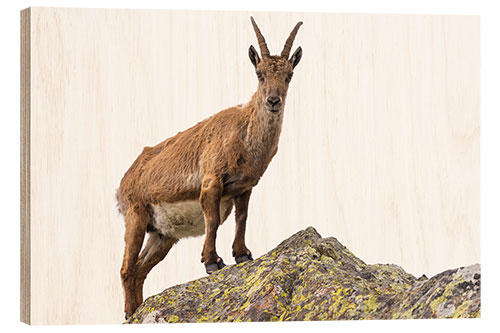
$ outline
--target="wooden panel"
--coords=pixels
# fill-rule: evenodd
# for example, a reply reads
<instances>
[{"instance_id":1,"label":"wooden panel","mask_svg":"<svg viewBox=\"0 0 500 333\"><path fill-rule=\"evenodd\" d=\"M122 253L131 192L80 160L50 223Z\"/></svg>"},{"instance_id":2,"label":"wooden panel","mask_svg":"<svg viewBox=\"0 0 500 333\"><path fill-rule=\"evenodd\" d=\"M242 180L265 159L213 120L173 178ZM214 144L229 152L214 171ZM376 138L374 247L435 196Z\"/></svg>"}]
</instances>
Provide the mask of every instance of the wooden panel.
<instances>
[{"instance_id":1,"label":"wooden panel","mask_svg":"<svg viewBox=\"0 0 500 333\"><path fill-rule=\"evenodd\" d=\"M254 15L268 41L272 53L279 53L292 26L301 19L304 23L294 43L305 51L290 87L279 151L252 195L246 241L256 257L264 253L291 234L312 224L324 236L334 236L368 263L396 263L415 275L431 275L445 269L479 262L479 16L458 16L273 13L32 8L29 22L22 26L30 41L31 91L22 126L28 154L24 191L29 225L24 230L24 249L31 251L31 260L22 261L31 268L31 323L38 324L121 323L123 299L119 275L123 245L124 224L116 209L114 194L121 178L143 147L153 145L226 107L248 101L258 84L246 51L250 44L257 44L248 16ZM206 275L199 261L203 238L182 240L154 270L146 282L145 295L156 293L167 287ZM232 218L218 231L218 253L230 264L234 224ZM27 244L31 229L31 249Z\"/></svg>"}]
</instances>

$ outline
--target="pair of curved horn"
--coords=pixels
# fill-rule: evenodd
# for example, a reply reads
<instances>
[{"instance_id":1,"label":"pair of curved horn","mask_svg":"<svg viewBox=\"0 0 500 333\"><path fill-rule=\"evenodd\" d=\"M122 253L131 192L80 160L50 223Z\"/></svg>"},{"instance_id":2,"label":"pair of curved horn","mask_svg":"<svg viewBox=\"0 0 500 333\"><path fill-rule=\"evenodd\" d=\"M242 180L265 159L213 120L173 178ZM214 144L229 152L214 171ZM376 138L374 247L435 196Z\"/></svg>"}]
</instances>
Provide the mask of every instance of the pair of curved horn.
<instances>
[{"instance_id":1,"label":"pair of curved horn","mask_svg":"<svg viewBox=\"0 0 500 333\"><path fill-rule=\"evenodd\" d=\"M270 53L264 38L253 17L251 17L251 21L258 40L259 45L261 52L261 57L269 57ZM299 21L293 29L290 34L287 40L281 53L281 57L288 59L292 46L293 42L298 31L303 22Z\"/></svg>"}]
</instances>

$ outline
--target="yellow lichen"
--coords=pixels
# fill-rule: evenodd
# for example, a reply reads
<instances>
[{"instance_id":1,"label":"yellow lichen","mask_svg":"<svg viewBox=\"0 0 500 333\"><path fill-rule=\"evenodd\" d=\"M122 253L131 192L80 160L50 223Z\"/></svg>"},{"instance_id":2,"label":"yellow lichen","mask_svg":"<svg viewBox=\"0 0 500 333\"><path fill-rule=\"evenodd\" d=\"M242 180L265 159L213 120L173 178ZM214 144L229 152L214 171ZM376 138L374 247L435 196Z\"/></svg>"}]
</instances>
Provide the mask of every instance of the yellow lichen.
<instances>
[{"instance_id":1,"label":"yellow lichen","mask_svg":"<svg viewBox=\"0 0 500 333\"><path fill-rule=\"evenodd\" d=\"M175 315L171 315L168 319L168 321L166 322L171 323L175 323L179 321L179 317Z\"/></svg>"},{"instance_id":2,"label":"yellow lichen","mask_svg":"<svg viewBox=\"0 0 500 333\"><path fill-rule=\"evenodd\" d=\"M461 305L456 308L454 313L452 317L455 318L459 318L470 317L470 315L467 311L472 303L472 302L468 300L464 302Z\"/></svg>"}]
</instances>

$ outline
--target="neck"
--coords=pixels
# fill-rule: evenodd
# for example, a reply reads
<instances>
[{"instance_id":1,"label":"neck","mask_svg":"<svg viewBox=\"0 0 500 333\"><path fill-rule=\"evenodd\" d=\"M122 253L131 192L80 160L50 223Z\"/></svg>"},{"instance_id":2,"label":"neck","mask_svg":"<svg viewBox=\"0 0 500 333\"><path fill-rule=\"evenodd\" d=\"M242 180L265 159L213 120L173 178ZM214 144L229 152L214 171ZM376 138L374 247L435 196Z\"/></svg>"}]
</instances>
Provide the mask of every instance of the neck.
<instances>
[{"instance_id":1,"label":"neck","mask_svg":"<svg viewBox=\"0 0 500 333\"><path fill-rule=\"evenodd\" d=\"M273 114L266 109L262 102L262 98L259 98L258 93L255 93L248 104L249 116L249 122L245 141L248 151L258 160L267 166L275 152L278 145L283 119L283 108L279 114Z\"/></svg>"}]
</instances>

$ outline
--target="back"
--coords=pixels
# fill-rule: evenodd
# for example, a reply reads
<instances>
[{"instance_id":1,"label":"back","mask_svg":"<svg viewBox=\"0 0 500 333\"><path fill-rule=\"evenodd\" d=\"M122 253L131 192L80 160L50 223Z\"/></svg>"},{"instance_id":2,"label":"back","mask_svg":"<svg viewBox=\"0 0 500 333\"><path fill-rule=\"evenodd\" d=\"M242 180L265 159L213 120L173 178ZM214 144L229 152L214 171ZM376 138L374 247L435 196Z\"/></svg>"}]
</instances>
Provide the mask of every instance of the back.
<instances>
[{"instance_id":1,"label":"back","mask_svg":"<svg viewBox=\"0 0 500 333\"><path fill-rule=\"evenodd\" d=\"M215 150L229 149L226 138L237 132L242 132L244 124L241 120L245 115L240 105L219 112L188 129L173 136L153 147L145 147L121 180L120 186L117 192L117 199L120 210L123 214L132 202L150 203L155 204L159 202L174 202L180 199L196 199L200 196L201 180L199 173L200 158L206 149Z\"/></svg>"}]
</instances>

